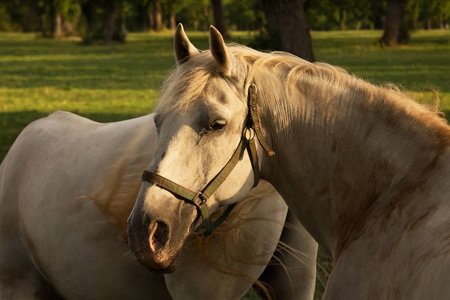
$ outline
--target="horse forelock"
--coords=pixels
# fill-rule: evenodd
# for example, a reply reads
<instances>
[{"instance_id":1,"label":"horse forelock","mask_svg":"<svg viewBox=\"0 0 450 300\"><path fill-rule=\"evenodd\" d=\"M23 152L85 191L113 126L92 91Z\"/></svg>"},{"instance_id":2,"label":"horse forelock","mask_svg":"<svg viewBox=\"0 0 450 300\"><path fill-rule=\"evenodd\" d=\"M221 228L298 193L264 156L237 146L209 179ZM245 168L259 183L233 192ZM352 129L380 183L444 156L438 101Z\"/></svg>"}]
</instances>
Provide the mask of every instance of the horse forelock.
<instances>
[{"instance_id":1,"label":"horse forelock","mask_svg":"<svg viewBox=\"0 0 450 300\"><path fill-rule=\"evenodd\" d=\"M212 78L222 78L237 93L244 94L249 81L249 69L254 61L260 56L265 54L240 45L233 45L228 48L234 55L236 64L230 77L222 74L219 66L212 56L209 50L203 51L192 57L185 63L176 67L175 69L171 71L164 81L161 93L161 97L158 103L156 110L158 114L162 115L168 112L186 111L194 101L202 100L208 84Z\"/></svg>"}]
</instances>

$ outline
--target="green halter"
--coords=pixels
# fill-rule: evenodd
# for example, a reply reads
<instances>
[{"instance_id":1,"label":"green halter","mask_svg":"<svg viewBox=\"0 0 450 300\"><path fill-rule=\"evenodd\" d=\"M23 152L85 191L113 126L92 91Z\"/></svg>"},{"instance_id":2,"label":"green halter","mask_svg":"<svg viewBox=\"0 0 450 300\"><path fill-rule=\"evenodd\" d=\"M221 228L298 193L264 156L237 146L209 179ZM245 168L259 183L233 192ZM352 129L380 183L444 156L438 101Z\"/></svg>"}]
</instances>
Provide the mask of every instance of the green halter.
<instances>
[{"instance_id":1,"label":"green halter","mask_svg":"<svg viewBox=\"0 0 450 300\"><path fill-rule=\"evenodd\" d=\"M256 135L260 143L270 157L276 154L272 151L264 139L261 130L260 120L258 115L257 100L257 87L252 83L249 88L249 112L247 116L247 126L244 128L240 142L237 148L231 158L218 174L211 180L201 192L195 192L184 187L170 180L155 173L145 170L142 175L141 180L151 182L160 187L172 193L178 198L196 206L201 214L203 221L203 226L195 228L196 234L202 236L209 236L228 216L237 203L229 205L219 218L212 222L207 203L209 198L219 187L225 180L239 161L241 160L244 152L247 149L251 161L254 174L254 183L253 187L257 186L260 177L259 172L258 158L254 138ZM201 229L204 229L203 233L199 233Z\"/></svg>"}]
</instances>

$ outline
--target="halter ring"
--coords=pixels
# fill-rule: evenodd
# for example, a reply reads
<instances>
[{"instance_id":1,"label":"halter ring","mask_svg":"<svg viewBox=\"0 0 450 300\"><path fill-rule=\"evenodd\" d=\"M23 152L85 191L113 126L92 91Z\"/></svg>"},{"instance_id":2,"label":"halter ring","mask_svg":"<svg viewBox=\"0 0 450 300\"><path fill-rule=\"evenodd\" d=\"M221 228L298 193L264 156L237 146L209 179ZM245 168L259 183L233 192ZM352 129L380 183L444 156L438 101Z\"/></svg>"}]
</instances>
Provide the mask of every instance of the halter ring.
<instances>
[{"instance_id":1,"label":"halter ring","mask_svg":"<svg viewBox=\"0 0 450 300\"><path fill-rule=\"evenodd\" d=\"M245 129L244 127L243 137L248 141L250 141L254 139L256 135L255 129L246 127Z\"/></svg>"}]
</instances>

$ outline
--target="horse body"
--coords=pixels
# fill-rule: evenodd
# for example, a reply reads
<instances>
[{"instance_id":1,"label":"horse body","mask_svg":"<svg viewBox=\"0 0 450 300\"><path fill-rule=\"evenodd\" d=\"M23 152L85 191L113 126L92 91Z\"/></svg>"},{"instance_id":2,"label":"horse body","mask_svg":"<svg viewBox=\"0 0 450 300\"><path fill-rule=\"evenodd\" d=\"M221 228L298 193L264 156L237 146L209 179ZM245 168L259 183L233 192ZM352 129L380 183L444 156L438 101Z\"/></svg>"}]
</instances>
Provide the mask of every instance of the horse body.
<instances>
[{"instance_id":1,"label":"horse body","mask_svg":"<svg viewBox=\"0 0 450 300\"><path fill-rule=\"evenodd\" d=\"M199 239L189 235L187 244L180 258L180 268L174 274L152 274L142 267L128 251L123 241L127 218L134 204L140 188L139 175L154 155L157 139L152 115L115 123L100 124L69 113L59 112L31 124L23 131L0 166L0 245L0 299L60 298L73 299L141 299L146 296L155 299L239 299L252 285L250 278L258 278L273 254L282 229L287 210L281 199L267 183L249 197L264 201L250 201L239 209L210 240L206 250L197 252ZM288 292L292 290L287 284L282 290L294 299L311 299L314 288L315 268L314 241L301 227L295 237L302 237L305 246L292 244L300 252L305 251L305 260L298 262L302 271L298 276L303 277L306 284L300 296ZM233 271L229 274L216 270L204 255L227 271L226 265ZM236 251L247 251L249 261L243 262ZM250 240L254 243L241 247L242 243ZM242 222L245 217L254 218L249 222ZM271 216L266 216L267 208L273 212ZM282 285L274 278L273 284ZM233 239L239 247L232 246ZM293 242L290 236L285 242ZM230 239L222 238L228 234Z\"/></svg>"},{"instance_id":2,"label":"horse body","mask_svg":"<svg viewBox=\"0 0 450 300\"><path fill-rule=\"evenodd\" d=\"M449 229L450 187L447 182L450 174L450 129L444 120L399 92L392 89L374 86L329 65L318 63L313 64L284 53L262 53L240 46L226 47L219 32L212 27L210 31L210 51L198 52L190 43L180 25L176 34L175 45L179 66L168 79L156 113L159 136L158 150L148 170L171 179L184 187L201 187L212 178L231 155L240 138L244 139L249 128L261 126L257 146L261 177L271 182L307 230L333 257L335 265L325 293L325 299L449 299L450 256ZM238 201L252 186L253 175L250 155L244 154L241 162L212 197L209 206L211 210ZM163 189L147 182L134 209L150 218L150 228L165 215L155 205L155 201L164 202L166 207L178 207L178 202ZM256 108L249 102L251 82L258 87ZM161 245L152 255L165 254L165 245L150 233L149 238ZM269 157L270 152L261 138L265 140L277 155ZM259 119L250 118L250 109L256 109ZM187 147L184 153L179 152L181 143ZM178 241L171 241L166 248L176 246ZM195 173L196 177L185 177L186 173ZM172 231L182 231L186 228L175 229L168 224ZM152 207L151 214L145 207Z\"/></svg>"},{"instance_id":3,"label":"horse body","mask_svg":"<svg viewBox=\"0 0 450 300\"><path fill-rule=\"evenodd\" d=\"M121 233L110 224L89 196L94 195L102 185L102 179L107 180L110 185L110 197L116 197L115 192L120 192L121 172L111 172L110 165L104 162L115 162L124 167L131 167L139 162L127 163L127 159L151 158L151 152L133 148L133 144L144 147L155 142L155 136L146 131L146 143L142 143L138 131L131 130L137 125L146 126L151 119L145 117L131 122L117 123L113 132L108 132L108 125L100 125L86 119L67 113L55 113L51 117L32 123L19 137L2 165L2 216L8 216L15 221L5 221L2 217L2 228L11 232L6 226L16 228L9 238L2 235L2 252L23 248L21 256L14 253L1 257L2 276L11 276L3 269L7 268L18 273L18 279L26 269L20 265L27 261L29 271L38 274L38 280L52 285L62 297L70 299L138 299L147 294L154 294L155 298L170 299L169 293L165 290L163 277L150 274L144 269L130 256L118 237ZM27 282L8 289L2 286L2 298L16 298L15 294L8 296L7 292L16 293L29 283ZM138 187L134 187L134 193L129 193L126 205L131 206ZM140 156L134 156L127 147L139 152ZM32 296L32 292L21 298L26 299Z\"/></svg>"}]
</instances>

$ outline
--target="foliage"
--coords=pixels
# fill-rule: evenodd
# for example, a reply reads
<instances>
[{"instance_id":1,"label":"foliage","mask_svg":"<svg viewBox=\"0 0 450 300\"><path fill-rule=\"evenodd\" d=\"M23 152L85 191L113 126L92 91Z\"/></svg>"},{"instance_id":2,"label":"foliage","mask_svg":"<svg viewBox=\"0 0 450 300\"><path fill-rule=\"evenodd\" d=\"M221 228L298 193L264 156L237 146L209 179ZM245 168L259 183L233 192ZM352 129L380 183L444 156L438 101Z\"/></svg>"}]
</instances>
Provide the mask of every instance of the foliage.
<instances>
[{"instance_id":1,"label":"foliage","mask_svg":"<svg viewBox=\"0 0 450 300\"><path fill-rule=\"evenodd\" d=\"M265 16L263 10L262 5L260 0L249 0L245 1L233 0L224 1L224 7L226 19L229 23L230 29L237 30L261 30L265 23Z\"/></svg>"},{"instance_id":2,"label":"foliage","mask_svg":"<svg viewBox=\"0 0 450 300\"><path fill-rule=\"evenodd\" d=\"M186 28L194 30L207 30L210 24L214 23L210 0L186 0L182 1L170 0L19 0L0 0L0 31L40 32L45 36L53 36L56 15L60 15L63 36L77 34L83 36L88 40L97 38L103 30L105 19L105 12L109 6L113 5L117 9L115 16L117 38L124 39L125 28L129 31L141 31L151 28L152 5L156 2L161 3L163 26L170 28L170 16L175 16L176 22L182 22ZM311 30L366 29L382 29L386 11L386 0L304 0L305 10ZM450 0L407 0L406 11L408 26L414 29L431 28L443 28L450 25ZM265 25L265 17L262 7L261 0L223 0L224 14L229 28L235 30L257 30L262 31ZM90 13L85 12L88 6L93 9Z\"/></svg>"},{"instance_id":3,"label":"foliage","mask_svg":"<svg viewBox=\"0 0 450 300\"><path fill-rule=\"evenodd\" d=\"M193 30L207 30L210 25L214 23L213 19L213 15L210 0L187 0L185 1L181 1L178 5L176 16L178 22L180 22L184 24L186 28L190 28Z\"/></svg>"},{"instance_id":4,"label":"foliage","mask_svg":"<svg viewBox=\"0 0 450 300\"><path fill-rule=\"evenodd\" d=\"M446 0L417 0L413 1L408 1L406 9L414 23L414 29L425 28L429 29L433 28L443 28L444 24L443 25L444 20L449 21L450 17L450 1Z\"/></svg>"},{"instance_id":5,"label":"foliage","mask_svg":"<svg viewBox=\"0 0 450 300\"><path fill-rule=\"evenodd\" d=\"M80 0L81 10L85 21L81 31L81 35L84 43L89 44L95 42L125 42L126 32L124 26L126 17L130 14L130 2L125 0L99 0L95 1L85 0Z\"/></svg>"},{"instance_id":6,"label":"foliage","mask_svg":"<svg viewBox=\"0 0 450 300\"><path fill-rule=\"evenodd\" d=\"M382 29L381 19L384 13L385 5L385 1L359 0L320 0L322 1L307 0L305 3L306 14L310 25L313 30L328 30L351 29Z\"/></svg>"}]
</instances>

